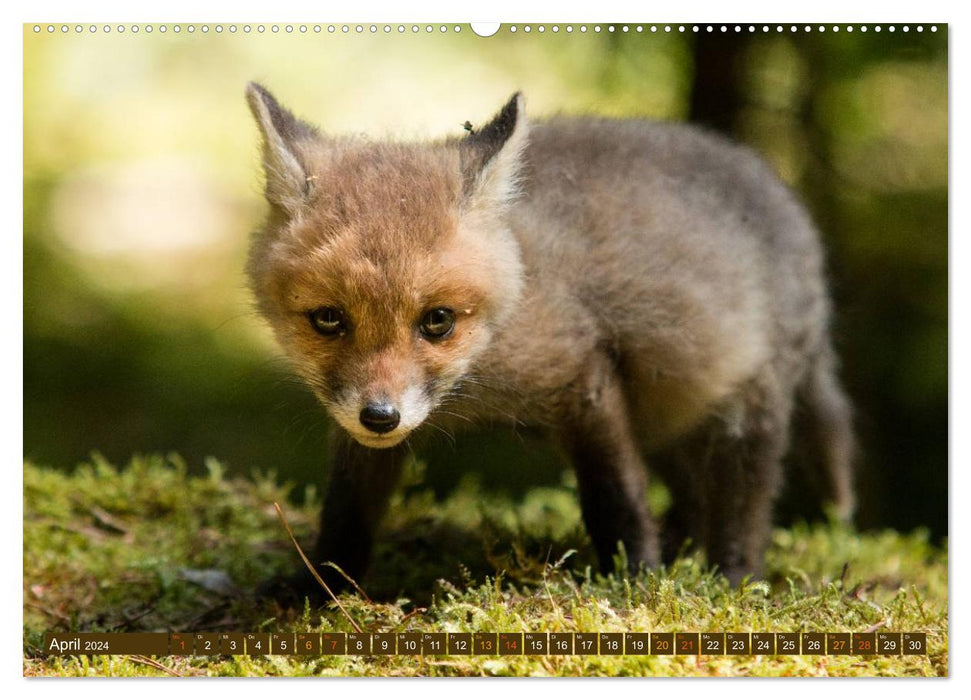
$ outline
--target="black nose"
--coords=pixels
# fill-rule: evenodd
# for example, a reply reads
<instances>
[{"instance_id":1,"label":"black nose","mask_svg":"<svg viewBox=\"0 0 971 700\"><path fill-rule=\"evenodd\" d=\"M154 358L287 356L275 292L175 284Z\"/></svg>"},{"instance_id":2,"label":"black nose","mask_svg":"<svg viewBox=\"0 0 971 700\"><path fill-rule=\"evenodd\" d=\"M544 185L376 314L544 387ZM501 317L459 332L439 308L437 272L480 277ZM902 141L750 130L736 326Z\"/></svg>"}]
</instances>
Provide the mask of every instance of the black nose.
<instances>
[{"instance_id":1,"label":"black nose","mask_svg":"<svg viewBox=\"0 0 971 700\"><path fill-rule=\"evenodd\" d=\"M370 431L381 434L389 432L395 429L398 425L400 421L400 414L390 403L384 403L372 402L367 404L360 414L360 422Z\"/></svg>"}]
</instances>

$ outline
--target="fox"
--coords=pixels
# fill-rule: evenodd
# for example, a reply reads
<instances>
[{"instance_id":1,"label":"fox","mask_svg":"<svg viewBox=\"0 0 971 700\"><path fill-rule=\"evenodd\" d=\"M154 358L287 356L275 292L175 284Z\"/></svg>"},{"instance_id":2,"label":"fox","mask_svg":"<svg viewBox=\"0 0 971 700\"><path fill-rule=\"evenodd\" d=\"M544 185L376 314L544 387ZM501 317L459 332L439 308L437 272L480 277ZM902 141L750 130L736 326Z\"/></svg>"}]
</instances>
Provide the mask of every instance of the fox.
<instances>
[{"instance_id":1,"label":"fox","mask_svg":"<svg viewBox=\"0 0 971 700\"><path fill-rule=\"evenodd\" d=\"M831 330L833 314L820 235L796 195L753 150L697 126L646 120L562 115L526 121L524 96L517 92L481 128L465 122L463 134L428 142L328 134L294 115L258 83L247 84L246 97L260 134L267 217L250 244L246 273L258 308L292 365L333 419L329 470L313 564L335 563L353 580L367 572L373 543L410 450L444 431L454 434L471 426L536 430L560 449L575 472L583 523L604 573L612 573L619 552L630 574L655 569L692 543L732 585L761 574L792 431L807 438L821 497L842 520L852 516L854 440L850 402L840 381ZM649 475L667 485L673 500L662 524L651 514L645 495ZM308 571L286 581L299 594L322 595Z\"/></svg>"}]
</instances>

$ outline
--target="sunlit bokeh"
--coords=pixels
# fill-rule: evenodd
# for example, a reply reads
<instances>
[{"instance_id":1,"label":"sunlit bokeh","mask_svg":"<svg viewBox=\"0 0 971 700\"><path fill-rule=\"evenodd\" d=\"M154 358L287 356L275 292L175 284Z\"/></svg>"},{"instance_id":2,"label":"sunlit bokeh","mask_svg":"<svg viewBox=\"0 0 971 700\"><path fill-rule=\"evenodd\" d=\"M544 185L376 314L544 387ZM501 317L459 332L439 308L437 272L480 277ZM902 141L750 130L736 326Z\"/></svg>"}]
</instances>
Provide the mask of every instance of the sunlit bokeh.
<instances>
[{"instance_id":1,"label":"sunlit bokeh","mask_svg":"<svg viewBox=\"0 0 971 700\"><path fill-rule=\"evenodd\" d=\"M174 32L170 24L166 32L24 32L24 400L26 457L66 469L95 450L121 462L133 453L178 451L194 464L213 454L240 471L273 470L300 482L317 480L323 466L324 414L291 377L253 307L242 271L248 237L264 216L256 133L242 93L248 80L261 81L288 107L328 132L411 139L461 136L463 122L482 123L516 90L524 91L530 119L561 112L681 120L707 120L758 149L809 203L828 243L839 315L837 334L865 443L863 521L946 529L947 295L947 60L945 32L740 36L720 39L735 68L730 77L739 100L725 116L699 113L700 41L688 32L508 32L481 39L468 30L375 30L267 31ZM509 460L536 460L536 479L555 478L556 460L526 449L468 464L518 484L522 473ZM448 469L437 478L436 486L455 482Z\"/></svg>"}]
</instances>

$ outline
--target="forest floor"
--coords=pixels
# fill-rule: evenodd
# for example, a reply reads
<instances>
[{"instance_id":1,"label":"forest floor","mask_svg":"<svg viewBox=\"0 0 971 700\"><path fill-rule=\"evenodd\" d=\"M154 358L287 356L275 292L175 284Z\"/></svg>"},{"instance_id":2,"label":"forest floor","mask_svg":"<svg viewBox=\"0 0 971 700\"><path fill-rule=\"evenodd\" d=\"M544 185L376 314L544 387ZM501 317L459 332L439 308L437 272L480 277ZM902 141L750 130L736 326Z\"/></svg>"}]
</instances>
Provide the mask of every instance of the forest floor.
<instances>
[{"instance_id":1,"label":"forest floor","mask_svg":"<svg viewBox=\"0 0 971 700\"><path fill-rule=\"evenodd\" d=\"M924 533L860 532L833 522L774 530L763 579L734 586L704 566L701 555L687 554L671 566L635 577L597 575L572 484L534 489L521 500L482 492L471 479L441 501L415 484L398 495L379 538L371 573L360 583L360 590L324 607L283 608L272 602L257 602L252 592L262 580L300 567L300 559L273 505L279 503L300 544L310 547L320 501L312 489L297 503L271 474L229 479L218 462L209 459L207 475L195 476L178 457L137 457L121 469L96 458L68 473L24 464L24 676L948 676L948 554ZM44 650L44 633L95 632L372 632L468 632L926 632L926 654L830 655L422 655L48 656Z\"/></svg>"}]
</instances>

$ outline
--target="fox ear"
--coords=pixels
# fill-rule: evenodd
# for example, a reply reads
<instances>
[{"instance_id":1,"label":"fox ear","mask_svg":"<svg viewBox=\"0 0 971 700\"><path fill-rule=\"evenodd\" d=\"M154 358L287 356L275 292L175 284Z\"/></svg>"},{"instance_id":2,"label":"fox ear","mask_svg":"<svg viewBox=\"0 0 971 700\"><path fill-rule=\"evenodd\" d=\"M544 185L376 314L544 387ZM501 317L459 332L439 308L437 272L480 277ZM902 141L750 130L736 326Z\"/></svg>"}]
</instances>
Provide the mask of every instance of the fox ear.
<instances>
[{"instance_id":1,"label":"fox ear","mask_svg":"<svg viewBox=\"0 0 971 700\"><path fill-rule=\"evenodd\" d=\"M295 214L310 193L312 184L300 146L317 138L317 130L312 126L298 119L289 111L281 106L267 90L255 82L249 82L246 91L247 101L262 135L262 153L266 180L265 195L270 204L280 207L289 215Z\"/></svg>"},{"instance_id":2,"label":"fox ear","mask_svg":"<svg viewBox=\"0 0 971 700\"><path fill-rule=\"evenodd\" d=\"M483 127L470 133L460 144L461 164L463 175L463 195L469 208L484 207L503 207L517 195L522 156L527 140L528 127L524 112L524 97L517 91L493 119Z\"/></svg>"}]
</instances>

